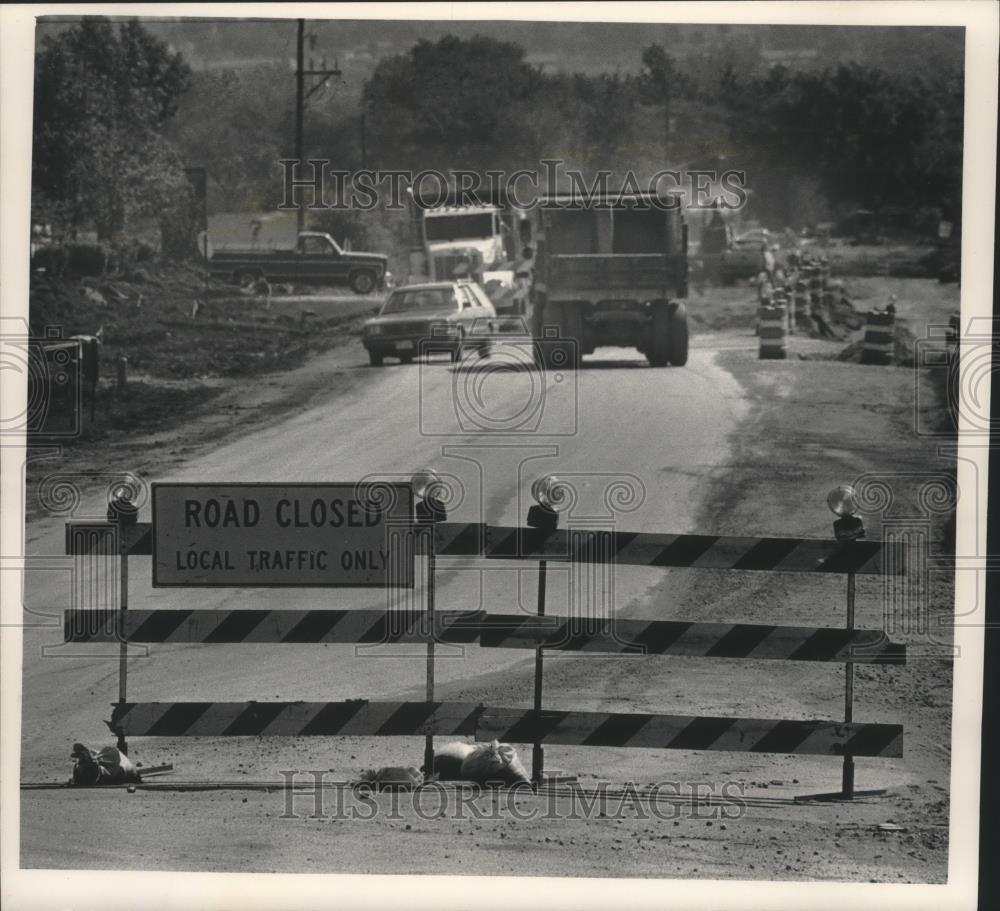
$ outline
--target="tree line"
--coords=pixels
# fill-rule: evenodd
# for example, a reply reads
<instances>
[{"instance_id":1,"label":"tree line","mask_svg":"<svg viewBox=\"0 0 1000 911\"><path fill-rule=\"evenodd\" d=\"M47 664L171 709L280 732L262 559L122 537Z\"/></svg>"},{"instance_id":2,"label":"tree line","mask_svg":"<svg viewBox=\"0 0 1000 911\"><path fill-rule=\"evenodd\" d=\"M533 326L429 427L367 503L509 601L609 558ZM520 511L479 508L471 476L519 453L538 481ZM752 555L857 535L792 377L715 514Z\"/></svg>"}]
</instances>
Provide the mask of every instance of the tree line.
<instances>
[{"instance_id":1,"label":"tree line","mask_svg":"<svg viewBox=\"0 0 1000 911\"><path fill-rule=\"evenodd\" d=\"M643 172L717 164L746 171L756 215L795 224L803 213L791 187L811 181L830 210L854 206L873 210L935 208L954 221L960 212L964 84L961 65L907 77L852 63L815 71L724 66L720 72L689 72L659 43L644 48L639 72L590 74L551 72L530 62L519 45L487 36L419 40L406 52L381 59L353 97L334 91L311 102L307 112L306 155L330 159L342 168L535 169L542 158L559 157L581 171ZM282 65L192 72L183 58L135 20L118 23L88 17L42 43L36 60L33 171L33 220L58 223L70 232L89 226L106 240L121 239L138 221L179 217L194 204L184 166L201 165L207 168L210 211L270 211L280 200L281 180L276 161L291 154L295 80ZM362 244L371 219L339 214L326 216Z\"/></svg>"}]
</instances>

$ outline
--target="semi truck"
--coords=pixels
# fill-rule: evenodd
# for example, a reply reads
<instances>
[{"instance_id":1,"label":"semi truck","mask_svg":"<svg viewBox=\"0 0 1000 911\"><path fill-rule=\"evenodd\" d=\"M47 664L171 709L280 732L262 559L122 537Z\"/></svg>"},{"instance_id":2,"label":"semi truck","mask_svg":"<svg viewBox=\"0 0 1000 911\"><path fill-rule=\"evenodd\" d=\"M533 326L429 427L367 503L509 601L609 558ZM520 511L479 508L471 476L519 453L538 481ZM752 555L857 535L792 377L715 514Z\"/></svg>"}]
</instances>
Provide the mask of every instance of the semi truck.
<instances>
[{"instance_id":1,"label":"semi truck","mask_svg":"<svg viewBox=\"0 0 1000 911\"><path fill-rule=\"evenodd\" d=\"M411 209L412 219L410 265L410 281L447 281L471 279L483 286L501 318L523 316L526 311L531 264L523 249L530 239L529 213L510 205L488 200L456 204L453 198L440 205L413 199Z\"/></svg>"},{"instance_id":2,"label":"semi truck","mask_svg":"<svg viewBox=\"0 0 1000 911\"><path fill-rule=\"evenodd\" d=\"M682 366L687 362L689 342L686 303L688 279L687 228L679 208L669 207L667 199L639 193L625 196L617 194L590 200L585 208L578 197L544 196L536 212L534 264L530 295L530 323L538 362L545 369L573 369L580 366L582 357L603 346L632 347L643 353L653 367Z\"/></svg>"}]
</instances>

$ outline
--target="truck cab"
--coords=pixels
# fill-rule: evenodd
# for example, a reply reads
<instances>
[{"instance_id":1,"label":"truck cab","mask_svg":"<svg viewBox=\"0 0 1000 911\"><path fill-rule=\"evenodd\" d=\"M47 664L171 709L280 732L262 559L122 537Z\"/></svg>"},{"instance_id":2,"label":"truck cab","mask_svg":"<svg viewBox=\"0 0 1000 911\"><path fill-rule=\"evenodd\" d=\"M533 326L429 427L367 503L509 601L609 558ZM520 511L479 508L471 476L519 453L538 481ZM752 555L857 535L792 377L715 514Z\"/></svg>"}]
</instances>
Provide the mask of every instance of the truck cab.
<instances>
[{"instance_id":1,"label":"truck cab","mask_svg":"<svg viewBox=\"0 0 1000 911\"><path fill-rule=\"evenodd\" d=\"M422 222L424 246L427 252L432 279L441 281L475 276L476 271L493 269L505 260L504 228L499 207L491 205L460 206L456 205L425 209Z\"/></svg>"},{"instance_id":2,"label":"truck cab","mask_svg":"<svg viewBox=\"0 0 1000 911\"><path fill-rule=\"evenodd\" d=\"M688 332L685 299L687 295L687 230L678 207L671 208L667 199L637 194L623 197L618 195L591 201L585 208L579 199L546 196L539 209L532 291L532 334L538 341L539 362L545 367L578 368L582 357L602 346L634 347L646 356L652 366L683 365L688 357Z\"/></svg>"}]
</instances>

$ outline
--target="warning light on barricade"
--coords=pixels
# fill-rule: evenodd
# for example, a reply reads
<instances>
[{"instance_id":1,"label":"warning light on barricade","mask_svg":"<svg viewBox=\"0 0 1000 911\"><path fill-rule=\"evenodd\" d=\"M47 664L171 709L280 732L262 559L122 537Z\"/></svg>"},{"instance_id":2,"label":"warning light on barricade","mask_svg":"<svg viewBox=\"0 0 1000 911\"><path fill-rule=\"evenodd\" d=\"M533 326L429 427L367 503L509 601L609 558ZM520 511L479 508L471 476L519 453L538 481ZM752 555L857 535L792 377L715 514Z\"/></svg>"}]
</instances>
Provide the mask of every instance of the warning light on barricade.
<instances>
[{"instance_id":1,"label":"warning light on barricade","mask_svg":"<svg viewBox=\"0 0 1000 911\"><path fill-rule=\"evenodd\" d=\"M431 469L422 468L413 474L411 481L414 497L416 502L415 509L417 522L440 522L447 520L447 512L444 502L444 496L447 492L444 484L440 477Z\"/></svg>"},{"instance_id":2,"label":"warning light on barricade","mask_svg":"<svg viewBox=\"0 0 1000 911\"><path fill-rule=\"evenodd\" d=\"M571 500L568 490L553 474L538 479L532 484L531 491L532 497L537 503L529 509L527 520L528 526L547 532L553 532L558 526L558 513L563 509L567 508Z\"/></svg>"},{"instance_id":3,"label":"warning light on barricade","mask_svg":"<svg viewBox=\"0 0 1000 911\"><path fill-rule=\"evenodd\" d=\"M834 524L835 539L842 541L858 539L865 536L865 529L863 521L857 514L859 510L855 490L849 485L840 485L830 491L827 500L828 506L833 513L839 517Z\"/></svg>"},{"instance_id":4,"label":"warning light on barricade","mask_svg":"<svg viewBox=\"0 0 1000 911\"><path fill-rule=\"evenodd\" d=\"M123 527L136 526L138 516L138 507L131 501L132 493L126 486L112 492L107 511L107 521L116 522Z\"/></svg>"}]
</instances>

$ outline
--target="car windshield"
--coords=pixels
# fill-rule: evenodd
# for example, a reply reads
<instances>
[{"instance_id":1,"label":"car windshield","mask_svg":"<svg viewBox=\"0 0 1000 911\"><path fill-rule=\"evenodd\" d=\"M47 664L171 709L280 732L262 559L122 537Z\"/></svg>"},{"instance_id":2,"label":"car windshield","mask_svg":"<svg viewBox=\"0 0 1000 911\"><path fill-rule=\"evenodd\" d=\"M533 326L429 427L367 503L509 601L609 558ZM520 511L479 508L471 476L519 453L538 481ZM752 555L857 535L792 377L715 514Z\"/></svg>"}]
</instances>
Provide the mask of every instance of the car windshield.
<instances>
[{"instance_id":1,"label":"car windshield","mask_svg":"<svg viewBox=\"0 0 1000 911\"><path fill-rule=\"evenodd\" d=\"M492 213L482 213L442 216L429 216L425 218L425 236L428 241L450 241L468 239L478 239L489 238L493 236L493 218Z\"/></svg>"},{"instance_id":2,"label":"car windshield","mask_svg":"<svg viewBox=\"0 0 1000 911\"><path fill-rule=\"evenodd\" d=\"M455 309L457 305L452 290L448 288L425 288L423 289L406 289L393 292L383 307L382 314L397 313L411 311L419 311L449 309Z\"/></svg>"}]
</instances>

